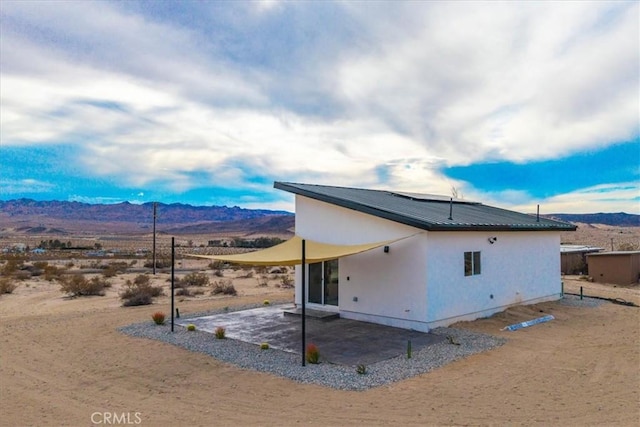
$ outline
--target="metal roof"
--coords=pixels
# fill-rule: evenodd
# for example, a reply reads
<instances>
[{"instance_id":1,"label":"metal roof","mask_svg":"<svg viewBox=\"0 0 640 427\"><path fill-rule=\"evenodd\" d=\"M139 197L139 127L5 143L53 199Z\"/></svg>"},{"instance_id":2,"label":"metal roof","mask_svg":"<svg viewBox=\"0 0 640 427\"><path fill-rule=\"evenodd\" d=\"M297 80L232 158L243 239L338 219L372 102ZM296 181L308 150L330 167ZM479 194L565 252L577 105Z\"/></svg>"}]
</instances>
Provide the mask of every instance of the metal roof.
<instances>
[{"instance_id":1,"label":"metal roof","mask_svg":"<svg viewBox=\"0 0 640 427\"><path fill-rule=\"evenodd\" d=\"M575 225L490 206L475 202L421 194L365 189L284 182L274 182L274 188L328 203L429 231L532 231L572 231L576 229Z\"/></svg>"}]
</instances>

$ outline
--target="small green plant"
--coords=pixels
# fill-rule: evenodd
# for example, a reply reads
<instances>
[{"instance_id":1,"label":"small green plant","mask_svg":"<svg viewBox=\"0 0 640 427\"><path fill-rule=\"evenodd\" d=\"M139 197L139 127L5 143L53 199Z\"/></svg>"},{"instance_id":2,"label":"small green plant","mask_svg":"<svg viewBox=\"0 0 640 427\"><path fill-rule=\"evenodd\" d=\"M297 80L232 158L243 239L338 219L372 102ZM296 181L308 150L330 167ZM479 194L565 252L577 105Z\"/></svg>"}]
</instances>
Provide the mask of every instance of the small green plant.
<instances>
[{"instance_id":1,"label":"small green plant","mask_svg":"<svg viewBox=\"0 0 640 427\"><path fill-rule=\"evenodd\" d=\"M226 331L224 327L219 326L219 327L216 328L214 333L217 339L224 339L225 337Z\"/></svg>"},{"instance_id":2,"label":"small green plant","mask_svg":"<svg viewBox=\"0 0 640 427\"><path fill-rule=\"evenodd\" d=\"M263 301L263 304L266 305L270 305L270 301L267 299Z\"/></svg>"},{"instance_id":3,"label":"small green plant","mask_svg":"<svg viewBox=\"0 0 640 427\"><path fill-rule=\"evenodd\" d=\"M187 325L187 330L190 331L194 331L196 330L196 326L194 324L191 324Z\"/></svg>"},{"instance_id":4,"label":"small green plant","mask_svg":"<svg viewBox=\"0 0 640 427\"><path fill-rule=\"evenodd\" d=\"M361 375L362 375L366 374L367 370L366 365L362 364L358 364L356 368L356 372Z\"/></svg>"},{"instance_id":5,"label":"small green plant","mask_svg":"<svg viewBox=\"0 0 640 427\"><path fill-rule=\"evenodd\" d=\"M264 342L260 344L260 349L263 350L268 350L270 348L268 343Z\"/></svg>"},{"instance_id":6,"label":"small green plant","mask_svg":"<svg viewBox=\"0 0 640 427\"><path fill-rule=\"evenodd\" d=\"M309 344L308 344L306 349L305 356L307 362L313 364L318 364L319 362L319 351L316 345L311 343Z\"/></svg>"},{"instance_id":7,"label":"small green plant","mask_svg":"<svg viewBox=\"0 0 640 427\"><path fill-rule=\"evenodd\" d=\"M152 316L153 321L158 325L163 325L165 321L165 314L161 312L155 312Z\"/></svg>"}]
</instances>

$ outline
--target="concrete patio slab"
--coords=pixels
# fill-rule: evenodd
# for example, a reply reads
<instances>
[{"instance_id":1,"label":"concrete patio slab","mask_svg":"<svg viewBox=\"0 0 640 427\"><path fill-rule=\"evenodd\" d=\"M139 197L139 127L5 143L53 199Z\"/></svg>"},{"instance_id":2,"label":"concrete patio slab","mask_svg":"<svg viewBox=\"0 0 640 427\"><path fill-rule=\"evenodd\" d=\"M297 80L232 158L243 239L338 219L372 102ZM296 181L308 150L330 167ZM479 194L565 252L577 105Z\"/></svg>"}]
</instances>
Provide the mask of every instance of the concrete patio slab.
<instances>
[{"instance_id":1,"label":"concrete patio slab","mask_svg":"<svg viewBox=\"0 0 640 427\"><path fill-rule=\"evenodd\" d=\"M315 344L320 351L321 359L327 362L345 365L370 364L407 354L408 341L411 341L412 350L416 351L427 346L443 341L445 337L431 334L346 319L321 320L307 316L306 323L306 342ZM290 305L279 305L186 319L176 319L176 324L183 326L194 324L199 330L213 333L218 326L225 327L226 337L258 345L264 342L268 343L270 347L293 353L301 354L301 316L285 316L285 311L294 308Z\"/></svg>"}]
</instances>

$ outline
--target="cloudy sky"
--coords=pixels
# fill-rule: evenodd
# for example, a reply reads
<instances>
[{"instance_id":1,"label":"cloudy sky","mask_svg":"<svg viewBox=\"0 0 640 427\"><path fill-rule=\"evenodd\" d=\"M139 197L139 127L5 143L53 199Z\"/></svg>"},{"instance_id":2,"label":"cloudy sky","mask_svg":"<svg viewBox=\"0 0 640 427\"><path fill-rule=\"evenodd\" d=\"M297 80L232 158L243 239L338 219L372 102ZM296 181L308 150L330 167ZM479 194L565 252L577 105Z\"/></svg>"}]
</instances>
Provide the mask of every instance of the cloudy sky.
<instances>
[{"instance_id":1,"label":"cloudy sky","mask_svg":"<svg viewBox=\"0 0 640 427\"><path fill-rule=\"evenodd\" d=\"M293 210L292 195L272 188L274 180L408 191L451 195L453 187L465 198L532 213L540 203L542 212L640 212L640 12L638 1L417 2L149 1L106 2L0 1L0 200L24 197L42 200L71 200L99 203L159 201Z\"/></svg>"}]
</instances>

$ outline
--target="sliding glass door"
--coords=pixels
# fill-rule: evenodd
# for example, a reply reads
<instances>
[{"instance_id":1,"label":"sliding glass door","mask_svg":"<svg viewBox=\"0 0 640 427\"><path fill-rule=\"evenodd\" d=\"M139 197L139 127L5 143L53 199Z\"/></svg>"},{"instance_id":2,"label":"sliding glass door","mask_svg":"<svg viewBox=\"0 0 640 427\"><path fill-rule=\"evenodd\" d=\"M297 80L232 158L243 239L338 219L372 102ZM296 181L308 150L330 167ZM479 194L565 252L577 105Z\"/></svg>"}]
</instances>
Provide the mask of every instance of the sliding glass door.
<instances>
[{"instance_id":1,"label":"sliding glass door","mask_svg":"<svg viewBox=\"0 0 640 427\"><path fill-rule=\"evenodd\" d=\"M309 264L308 269L309 273L308 284L308 302L323 305L330 305L337 306L339 301L338 276L338 259L317 263Z\"/></svg>"}]
</instances>

